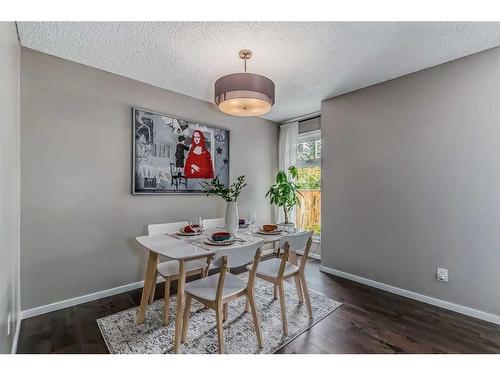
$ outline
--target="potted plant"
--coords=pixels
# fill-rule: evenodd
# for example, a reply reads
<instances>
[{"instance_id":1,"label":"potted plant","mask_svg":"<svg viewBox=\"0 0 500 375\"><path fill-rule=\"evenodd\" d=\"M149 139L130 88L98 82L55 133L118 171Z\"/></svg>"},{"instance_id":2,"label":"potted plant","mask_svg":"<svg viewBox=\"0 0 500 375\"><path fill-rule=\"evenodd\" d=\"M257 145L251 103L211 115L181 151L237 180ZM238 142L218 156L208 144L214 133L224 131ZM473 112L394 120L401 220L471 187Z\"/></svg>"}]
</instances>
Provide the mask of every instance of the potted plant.
<instances>
[{"instance_id":1,"label":"potted plant","mask_svg":"<svg viewBox=\"0 0 500 375\"><path fill-rule=\"evenodd\" d=\"M298 169L294 166L287 168L290 176L283 170L279 171L276 176L276 182L271 187L265 196L270 198L270 203L282 208L283 210L285 222L284 223L287 227L294 224L289 222L288 214L295 206L300 204L299 197L303 195L298 191L299 187L295 182L298 178Z\"/></svg>"},{"instance_id":2,"label":"potted plant","mask_svg":"<svg viewBox=\"0 0 500 375\"><path fill-rule=\"evenodd\" d=\"M214 195L223 198L226 202L225 229L230 233L236 233L239 226L239 220L237 204L236 202L243 188L247 185L245 182L245 176L239 176L235 182L228 186L227 186L220 182L218 176L207 182L202 182L201 185L207 195Z\"/></svg>"}]
</instances>

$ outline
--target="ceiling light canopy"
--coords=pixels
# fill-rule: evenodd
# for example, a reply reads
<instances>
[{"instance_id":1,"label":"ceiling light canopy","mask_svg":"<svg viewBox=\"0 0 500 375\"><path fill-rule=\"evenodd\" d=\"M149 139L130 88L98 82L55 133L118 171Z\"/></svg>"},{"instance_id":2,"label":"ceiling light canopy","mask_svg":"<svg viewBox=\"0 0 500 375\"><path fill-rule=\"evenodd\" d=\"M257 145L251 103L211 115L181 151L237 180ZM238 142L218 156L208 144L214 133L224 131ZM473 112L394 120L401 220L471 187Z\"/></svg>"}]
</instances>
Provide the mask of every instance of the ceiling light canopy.
<instances>
[{"instance_id":1,"label":"ceiling light canopy","mask_svg":"<svg viewBox=\"0 0 500 375\"><path fill-rule=\"evenodd\" d=\"M229 74L220 78L215 82L214 89L214 101L218 106L221 111L227 114L237 116L259 116L269 112L272 106L275 102L275 85L273 81L266 77L261 75L246 72L246 61L252 57L252 52L249 50L240 50L239 57L244 60L244 73Z\"/></svg>"}]
</instances>

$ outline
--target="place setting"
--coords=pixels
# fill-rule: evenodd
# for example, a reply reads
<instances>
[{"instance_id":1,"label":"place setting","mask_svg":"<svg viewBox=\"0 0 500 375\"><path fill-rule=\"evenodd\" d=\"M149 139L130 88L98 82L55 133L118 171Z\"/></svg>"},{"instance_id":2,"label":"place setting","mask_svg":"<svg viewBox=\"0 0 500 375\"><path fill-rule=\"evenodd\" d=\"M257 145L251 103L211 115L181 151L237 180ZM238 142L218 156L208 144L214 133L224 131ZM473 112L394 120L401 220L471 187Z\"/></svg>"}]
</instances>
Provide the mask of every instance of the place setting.
<instances>
[{"instance_id":1,"label":"place setting","mask_svg":"<svg viewBox=\"0 0 500 375\"><path fill-rule=\"evenodd\" d=\"M241 245L248 243L253 241L244 239L236 235L226 231L215 231L217 232L210 233L205 235L201 241L201 239L196 243L192 244L197 245L220 248L223 247L227 247ZM213 248L208 248L211 250Z\"/></svg>"},{"instance_id":2,"label":"place setting","mask_svg":"<svg viewBox=\"0 0 500 375\"><path fill-rule=\"evenodd\" d=\"M185 240L189 241L190 238L197 239L201 235L205 233L205 230L203 226L203 219L200 217L193 217L195 218L190 218L188 222L189 224L181 227L174 233L167 233L166 235L179 239Z\"/></svg>"},{"instance_id":3,"label":"place setting","mask_svg":"<svg viewBox=\"0 0 500 375\"><path fill-rule=\"evenodd\" d=\"M204 226L204 220L200 217L189 218L189 224L181 227L174 233L168 233L167 235L177 239L185 241L193 245L198 246L212 250L210 247L216 247L218 248L247 243L249 241L241 238L234 234L217 227L217 229L221 229L214 232L207 230ZM246 219L241 221L246 222Z\"/></svg>"},{"instance_id":4,"label":"place setting","mask_svg":"<svg viewBox=\"0 0 500 375\"><path fill-rule=\"evenodd\" d=\"M259 226L256 233L266 235L275 235L283 233L283 229L279 228L280 227L276 224L266 224Z\"/></svg>"},{"instance_id":5,"label":"place setting","mask_svg":"<svg viewBox=\"0 0 500 375\"><path fill-rule=\"evenodd\" d=\"M215 246L228 246L233 244L237 242L247 242L245 241L240 239L228 232L215 232L205 238L203 242L208 245Z\"/></svg>"}]
</instances>

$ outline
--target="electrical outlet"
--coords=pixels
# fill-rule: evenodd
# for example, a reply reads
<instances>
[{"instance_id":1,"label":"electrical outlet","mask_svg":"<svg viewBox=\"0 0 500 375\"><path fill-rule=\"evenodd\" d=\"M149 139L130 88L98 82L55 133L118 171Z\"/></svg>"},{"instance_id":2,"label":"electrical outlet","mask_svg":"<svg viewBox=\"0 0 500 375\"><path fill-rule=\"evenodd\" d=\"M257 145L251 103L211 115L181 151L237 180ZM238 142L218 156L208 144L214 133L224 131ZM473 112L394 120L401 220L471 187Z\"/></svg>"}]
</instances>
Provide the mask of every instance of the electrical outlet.
<instances>
[{"instance_id":1,"label":"electrical outlet","mask_svg":"<svg viewBox=\"0 0 500 375\"><path fill-rule=\"evenodd\" d=\"M448 270L444 268L437 268L437 272L436 277L438 281L444 282L448 282Z\"/></svg>"},{"instance_id":2,"label":"electrical outlet","mask_svg":"<svg viewBox=\"0 0 500 375\"><path fill-rule=\"evenodd\" d=\"M10 311L7 318L7 335L10 336L11 326L11 319L12 317Z\"/></svg>"}]
</instances>

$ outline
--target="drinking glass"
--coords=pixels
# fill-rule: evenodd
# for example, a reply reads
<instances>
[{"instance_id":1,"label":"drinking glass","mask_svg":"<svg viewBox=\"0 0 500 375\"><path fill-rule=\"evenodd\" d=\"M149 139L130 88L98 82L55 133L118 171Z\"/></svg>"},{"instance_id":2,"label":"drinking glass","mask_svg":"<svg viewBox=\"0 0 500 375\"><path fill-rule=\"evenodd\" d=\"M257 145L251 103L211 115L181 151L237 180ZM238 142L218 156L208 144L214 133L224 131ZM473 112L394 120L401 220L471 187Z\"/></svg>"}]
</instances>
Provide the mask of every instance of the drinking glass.
<instances>
[{"instance_id":1,"label":"drinking glass","mask_svg":"<svg viewBox=\"0 0 500 375\"><path fill-rule=\"evenodd\" d=\"M201 232L203 228L203 221L201 217L193 217L189 219L189 225L195 234L196 237L200 231Z\"/></svg>"},{"instance_id":2,"label":"drinking glass","mask_svg":"<svg viewBox=\"0 0 500 375\"><path fill-rule=\"evenodd\" d=\"M251 220L247 218L246 220L245 218L245 227L244 234L249 235L251 234Z\"/></svg>"},{"instance_id":3,"label":"drinking glass","mask_svg":"<svg viewBox=\"0 0 500 375\"><path fill-rule=\"evenodd\" d=\"M252 234L253 230L253 226L256 222L257 215L256 212L251 212L249 215L248 221L249 223L249 230Z\"/></svg>"}]
</instances>

